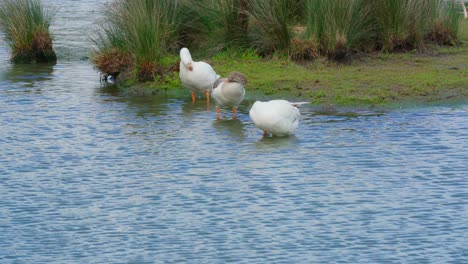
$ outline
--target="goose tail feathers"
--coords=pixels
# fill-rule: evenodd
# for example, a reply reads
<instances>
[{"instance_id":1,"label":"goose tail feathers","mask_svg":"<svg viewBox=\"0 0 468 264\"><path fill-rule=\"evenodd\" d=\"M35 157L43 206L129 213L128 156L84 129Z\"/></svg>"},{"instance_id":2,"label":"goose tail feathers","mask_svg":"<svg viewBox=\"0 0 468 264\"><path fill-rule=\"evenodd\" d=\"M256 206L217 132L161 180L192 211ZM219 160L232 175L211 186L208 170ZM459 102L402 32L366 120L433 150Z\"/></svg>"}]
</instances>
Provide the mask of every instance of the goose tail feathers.
<instances>
[{"instance_id":1,"label":"goose tail feathers","mask_svg":"<svg viewBox=\"0 0 468 264\"><path fill-rule=\"evenodd\" d=\"M309 104L309 102L291 102L290 104L295 107L299 107L305 104Z\"/></svg>"}]
</instances>

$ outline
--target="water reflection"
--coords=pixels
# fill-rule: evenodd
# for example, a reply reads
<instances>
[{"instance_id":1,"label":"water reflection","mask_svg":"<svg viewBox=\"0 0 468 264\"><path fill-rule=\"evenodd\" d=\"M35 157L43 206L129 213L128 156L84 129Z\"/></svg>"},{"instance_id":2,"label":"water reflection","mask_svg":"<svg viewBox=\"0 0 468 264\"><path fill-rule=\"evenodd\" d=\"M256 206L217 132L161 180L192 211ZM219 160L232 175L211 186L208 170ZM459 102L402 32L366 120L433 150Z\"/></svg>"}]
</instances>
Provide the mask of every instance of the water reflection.
<instances>
[{"instance_id":1,"label":"water reflection","mask_svg":"<svg viewBox=\"0 0 468 264\"><path fill-rule=\"evenodd\" d=\"M120 100L125 102L134 112L137 116L147 118L155 117L164 118L164 116L174 114L175 107L173 107L174 104L178 104L178 100L165 97L166 96L145 96L147 97L139 96L134 97L121 97Z\"/></svg>"},{"instance_id":2,"label":"water reflection","mask_svg":"<svg viewBox=\"0 0 468 264\"><path fill-rule=\"evenodd\" d=\"M199 98L194 102L192 102L188 97L182 101L182 107L181 105L183 115L186 117L190 117L200 113L210 112L213 106L213 102L210 102L210 105L208 105L205 98Z\"/></svg>"},{"instance_id":3,"label":"water reflection","mask_svg":"<svg viewBox=\"0 0 468 264\"><path fill-rule=\"evenodd\" d=\"M224 119L220 120L214 120L213 122L213 126L216 130L222 134L225 134L231 137L233 137L239 140L245 139L246 134L245 127L244 123L240 120L238 119L234 120L230 119Z\"/></svg>"},{"instance_id":4,"label":"water reflection","mask_svg":"<svg viewBox=\"0 0 468 264\"><path fill-rule=\"evenodd\" d=\"M117 85L113 83L104 82L100 82L100 88L97 90L101 93L107 94L112 96L116 97L121 95L121 91Z\"/></svg>"},{"instance_id":5,"label":"water reflection","mask_svg":"<svg viewBox=\"0 0 468 264\"><path fill-rule=\"evenodd\" d=\"M54 64L10 64L4 68L0 75L1 82L9 82L19 84L23 86L34 86L35 83L44 81L48 81L52 79L54 70Z\"/></svg>"},{"instance_id":6,"label":"water reflection","mask_svg":"<svg viewBox=\"0 0 468 264\"><path fill-rule=\"evenodd\" d=\"M284 137L266 136L259 134L260 139L255 143L255 145L258 149L265 150L289 149L293 148L297 146L298 146L299 141L296 135L293 135Z\"/></svg>"}]
</instances>

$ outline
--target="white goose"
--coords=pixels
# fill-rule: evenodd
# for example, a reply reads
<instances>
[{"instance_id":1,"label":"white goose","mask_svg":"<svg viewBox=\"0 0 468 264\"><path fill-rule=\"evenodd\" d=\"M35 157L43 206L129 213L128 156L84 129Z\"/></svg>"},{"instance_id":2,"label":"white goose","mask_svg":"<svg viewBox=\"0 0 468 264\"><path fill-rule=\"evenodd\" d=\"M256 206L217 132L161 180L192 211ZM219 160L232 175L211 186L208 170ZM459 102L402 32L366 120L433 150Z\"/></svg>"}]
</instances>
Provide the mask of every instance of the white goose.
<instances>
[{"instance_id":1,"label":"white goose","mask_svg":"<svg viewBox=\"0 0 468 264\"><path fill-rule=\"evenodd\" d=\"M264 136L270 133L276 136L285 136L293 134L297 128L299 123L299 119L301 115L298 107L308 102L292 103L285 100L273 100L266 102L256 101L251 108L249 114L256 127L264 131Z\"/></svg>"},{"instance_id":2,"label":"white goose","mask_svg":"<svg viewBox=\"0 0 468 264\"><path fill-rule=\"evenodd\" d=\"M232 118L236 120L237 108L244 98L245 94L245 86L247 82L246 76L241 73L237 72L231 72L227 78L219 78L215 83L211 94L216 104L216 111L218 121L220 118L220 107L232 107L233 114Z\"/></svg>"},{"instance_id":3,"label":"white goose","mask_svg":"<svg viewBox=\"0 0 468 264\"><path fill-rule=\"evenodd\" d=\"M214 83L220 76L216 74L212 67L207 63L201 61L199 62L194 62L188 49L183 47L180 51L180 69L179 76L181 81L183 85L191 90L192 94L192 102L195 102L195 92L205 92L206 97L209 104L209 93L212 89Z\"/></svg>"}]
</instances>

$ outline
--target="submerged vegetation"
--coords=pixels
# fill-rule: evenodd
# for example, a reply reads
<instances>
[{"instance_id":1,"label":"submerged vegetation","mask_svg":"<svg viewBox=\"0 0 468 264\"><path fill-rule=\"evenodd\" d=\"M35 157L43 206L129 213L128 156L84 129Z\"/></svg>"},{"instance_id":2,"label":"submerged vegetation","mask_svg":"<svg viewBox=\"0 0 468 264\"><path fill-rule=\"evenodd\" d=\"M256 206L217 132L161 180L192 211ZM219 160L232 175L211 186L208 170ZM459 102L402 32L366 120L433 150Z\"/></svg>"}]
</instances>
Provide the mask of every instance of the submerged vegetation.
<instances>
[{"instance_id":1,"label":"submerged vegetation","mask_svg":"<svg viewBox=\"0 0 468 264\"><path fill-rule=\"evenodd\" d=\"M38 63L52 62L56 62L56 55L53 50L52 39L49 29L50 24L53 18L53 12L45 9L39 0L2 0L0 3L0 29L4 34L6 42L10 46L12 54L11 58L12 62L21 63L40 62Z\"/></svg>"}]
</instances>

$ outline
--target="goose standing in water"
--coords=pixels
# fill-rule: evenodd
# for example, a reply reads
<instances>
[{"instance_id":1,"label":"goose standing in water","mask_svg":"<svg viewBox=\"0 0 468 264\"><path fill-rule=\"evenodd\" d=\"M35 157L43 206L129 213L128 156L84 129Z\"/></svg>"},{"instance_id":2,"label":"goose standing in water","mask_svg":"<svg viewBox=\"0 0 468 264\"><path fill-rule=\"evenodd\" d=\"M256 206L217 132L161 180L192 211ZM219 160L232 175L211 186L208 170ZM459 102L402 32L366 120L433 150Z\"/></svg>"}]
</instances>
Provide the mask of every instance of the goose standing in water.
<instances>
[{"instance_id":1,"label":"goose standing in water","mask_svg":"<svg viewBox=\"0 0 468 264\"><path fill-rule=\"evenodd\" d=\"M244 98L245 94L245 86L247 82L246 76L241 73L237 72L231 72L227 78L219 78L214 84L212 92L212 96L216 104L216 111L218 121L220 118L220 109L223 107L232 107L233 114L232 119L236 120L237 108Z\"/></svg>"},{"instance_id":2,"label":"goose standing in water","mask_svg":"<svg viewBox=\"0 0 468 264\"><path fill-rule=\"evenodd\" d=\"M307 102L294 103L284 100L272 100L267 102L256 101L251 108L249 112L249 115L257 128L263 130L265 136L269 133L275 136L285 136L293 134L298 127L299 121L301 115L298 107Z\"/></svg>"},{"instance_id":3,"label":"goose standing in water","mask_svg":"<svg viewBox=\"0 0 468 264\"><path fill-rule=\"evenodd\" d=\"M183 85L191 90L192 94L192 102L195 102L195 93L204 92L206 96L208 105L209 104L210 94L209 94L212 89L214 83L220 76L216 74L212 67L207 63L201 61L199 62L194 62L188 49L183 47L180 51L180 69L179 76L181 81Z\"/></svg>"}]
</instances>

